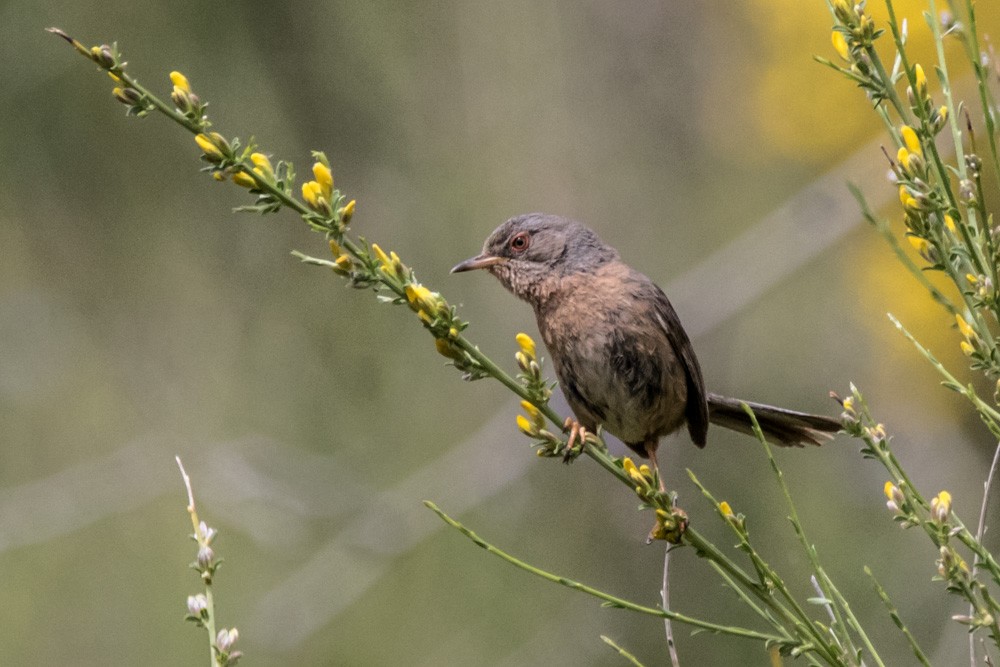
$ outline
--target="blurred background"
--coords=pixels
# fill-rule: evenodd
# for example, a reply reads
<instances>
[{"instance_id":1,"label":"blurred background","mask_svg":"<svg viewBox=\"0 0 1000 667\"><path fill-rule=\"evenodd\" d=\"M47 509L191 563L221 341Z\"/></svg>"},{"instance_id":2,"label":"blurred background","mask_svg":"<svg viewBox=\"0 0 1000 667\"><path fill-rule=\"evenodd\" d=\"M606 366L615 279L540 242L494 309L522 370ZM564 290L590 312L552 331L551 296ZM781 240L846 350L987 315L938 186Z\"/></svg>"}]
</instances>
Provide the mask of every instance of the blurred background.
<instances>
[{"instance_id":1,"label":"blurred background","mask_svg":"<svg viewBox=\"0 0 1000 667\"><path fill-rule=\"evenodd\" d=\"M472 322L468 336L511 370L517 331L536 332L532 313L487 275L448 275L504 218L536 209L585 220L668 292L692 335L711 391L837 415L827 393L856 383L894 436L895 450L926 495L949 489L959 515L974 524L994 443L976 417L886 320L890 310L961 377L969 377L950 322L861 219L845 183L855 181L899 225L900 214L879 148L881 128L860 91L811 57L834 57L825 2L794 0L731 2L434 2L108 2L101 5L13 0L0 4L0 152L0 640L0 664L183 665L205 662L204 633L183 621L186 596L199 591L184 492L173 458L181 454L192 477L202 517L221 531L215 546L226 561L216 585L220 626L238 626L246 665L621 665L598 636L606 633L650 665L667 661L661 621L600 607L596 600L530 577L474 547L421 506L429 498L501 547L536 565L644 604L658 602L663 549L642 544L651 521L627 490L584 458L572 466L537 458L513 425L518 403L496 382L464 383L439 357L415 318L290 257L292 248L323 256L326 243L292 215L257 217L230 213L250 197L199 172L198 150L188 134L161 117L126 118L107 78L43 28L55 25L89 45L117 40L139 81L168 97L170 70L185 72L223 135L255 136L264 151L307 170L312 148L327 151L339 188L359 201L354 230L396 252ZM965 610L933 579L936 553L921 533L896 529L883 502L884 473L843 436L824 448L776 452L807 528L829 571L893 664L907 664L911 656L861 571L869 564L937 664L965 661L966 634L948 618ZM748 519L761 550L804 598L813 591L766 458L751 438L714 430L704 451L680 435L663 444L668 480L699 529L727 548L733 540L684 474L686 467ZM759 625L690 549L672 557L674 609L721 622ZM675 627L682 665L768 665L760 646ZM932 52L920 2L896 2L909 21L914 52L929 71ZM1000 13L981 3L981 33L996 34Z\"/></svg>"}]
</instances>

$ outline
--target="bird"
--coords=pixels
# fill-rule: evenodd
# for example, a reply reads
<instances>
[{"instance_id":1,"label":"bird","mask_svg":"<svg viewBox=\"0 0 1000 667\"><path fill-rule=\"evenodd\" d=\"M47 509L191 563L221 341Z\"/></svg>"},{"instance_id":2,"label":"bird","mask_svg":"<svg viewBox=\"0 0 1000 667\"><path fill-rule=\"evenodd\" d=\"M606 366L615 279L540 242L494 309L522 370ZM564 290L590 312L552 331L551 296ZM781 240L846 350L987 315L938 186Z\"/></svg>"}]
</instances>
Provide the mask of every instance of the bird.
<instances>
[{"instance_id":1,"label":"bird","mask_svg":"<svg viewBox=\"0 0 1000 667\"><path fill-rule=\"evenodd\" d=\"M573 429L569 444L581 428L594 433L599 428L614 435L639 456L650 460L664 489L656 453L661 439L685 427L696 446L705 447L710 424L751 435L755 434L744 404L752 408L766 441L779 446L819 445L842 428L838 419L728 397L706 391L700 365L691 342L666 294L649 278L623 262L618 252L582 223L557 215L531 213L509 218L487 237L481 253L452 267L451 273L485 269L514 295L532 306L543 342L549 352L561 389L576 419L567 421L567 430Z\"/></svg>"}]
</instances>

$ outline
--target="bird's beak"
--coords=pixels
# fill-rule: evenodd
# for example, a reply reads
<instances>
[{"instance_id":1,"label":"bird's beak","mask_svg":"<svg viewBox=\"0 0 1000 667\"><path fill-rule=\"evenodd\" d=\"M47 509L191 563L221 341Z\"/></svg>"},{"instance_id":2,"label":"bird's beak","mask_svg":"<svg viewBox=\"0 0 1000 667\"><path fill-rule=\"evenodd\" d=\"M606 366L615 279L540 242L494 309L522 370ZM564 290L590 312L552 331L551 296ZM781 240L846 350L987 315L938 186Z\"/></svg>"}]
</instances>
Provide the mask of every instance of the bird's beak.
<instances>
[{"instance_id":1,"label":"bird's beak","mask_svg":"<svg viewBox=\"0 0 1000 667\"><path fill-rule=\"evenodd\" d=\"M505 258L484 253L466 260L458 264L451 269L451 273L456 273L479 269L483 269L506 261Z\"/></svg>"}]
</instances>

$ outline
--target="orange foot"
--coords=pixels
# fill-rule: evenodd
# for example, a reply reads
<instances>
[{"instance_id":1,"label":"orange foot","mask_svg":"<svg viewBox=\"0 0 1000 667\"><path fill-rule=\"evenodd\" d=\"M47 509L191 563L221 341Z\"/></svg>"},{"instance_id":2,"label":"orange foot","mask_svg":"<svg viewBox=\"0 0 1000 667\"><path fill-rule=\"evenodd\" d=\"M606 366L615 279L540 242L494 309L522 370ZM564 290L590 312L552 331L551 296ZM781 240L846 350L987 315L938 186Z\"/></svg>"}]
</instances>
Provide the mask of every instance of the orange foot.
<instances>
[{"instance_id":1,"label":"orange foot","mask_svg":"<svg viewBox=\"0 0 1000 667\"><path fill-rule=\"evenodd\" d=\"M581 454L587 437L587 429L577 421L567 416L564 424L563 430L569 432L566 447L563 458L563 462L568 464Z\"/></svg>"}]
</instances>

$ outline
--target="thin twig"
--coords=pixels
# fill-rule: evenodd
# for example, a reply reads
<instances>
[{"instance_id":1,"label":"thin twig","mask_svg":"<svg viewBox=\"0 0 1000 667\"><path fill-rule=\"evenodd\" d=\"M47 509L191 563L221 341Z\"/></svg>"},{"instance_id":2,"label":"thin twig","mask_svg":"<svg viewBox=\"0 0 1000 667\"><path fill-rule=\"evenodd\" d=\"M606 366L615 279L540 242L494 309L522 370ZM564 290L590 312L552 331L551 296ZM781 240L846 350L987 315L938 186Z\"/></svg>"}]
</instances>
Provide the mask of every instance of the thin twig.
<instances>
[{"instance_id":1,"label":"thin twig","mask_svg":"<svg viewBox=\"0 0 1000 667\"><path fill-rule=\"evenodd\" d=\"M986 516L988 503L988 499L994 475L1000 460L1000 442L998 442L986 480L984 482L984 490L977 527L976 540L981 543L986 531ZM969 635L970 663L971 667L976 667L977 661L974 636L971 632ZM973 565L973 573L975 573L980 562L978 554L974 556ZM976 610L970 605L969 615L972 616Z\"/></svg>"},{"instance_id":2,"label":"thin twig","mask_svg":"<svg viewBox=\"0 0 1000 667\"><path fill-rule=\"evenodd\" d=\"M446 523L456 529L478 546L519 568L549 581L583 592L603 600L606 606L625 609L659 617L668 616L674 620L713 632L769 642L785 643L785 638L736 626L726 626L705 621L664 609L643 606L593 588L584 584L547 572L518 559L487 542L461 523L447 515L431 501L424 501L425 505L434 512Z\"/></svg>"},{"instance_id":3,"label":"thin twig","mask_svg":"<svg viewBox=\"0 0 1000 667\"><path fill-rule=\"evenodd\" d=\"M642 663L631 653L617 644L617 643L605 635L600 635L601 639L621 656L636 667L644 667Z\"/></svg>"},{"instance_id":4,"label":"thin twig","mask_svg":"<svg viewBox=\"0 0 1000 667\"><path fill-rule=\"evenodd\" d=\"M671 546L668 544L664 554L663 575L663 582L661 592L662 605L664 610L670 610L669 593L669 565ZM680 667L679 659L677 654L675 641L673 636L671 619L665 616L664 621L667 642L671 663L675 667Z\"/></svg>"}]
</instances>

